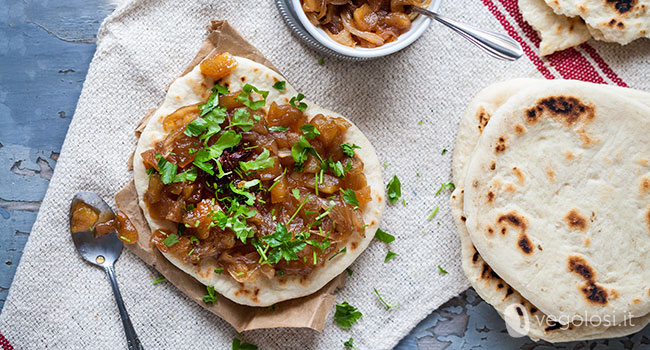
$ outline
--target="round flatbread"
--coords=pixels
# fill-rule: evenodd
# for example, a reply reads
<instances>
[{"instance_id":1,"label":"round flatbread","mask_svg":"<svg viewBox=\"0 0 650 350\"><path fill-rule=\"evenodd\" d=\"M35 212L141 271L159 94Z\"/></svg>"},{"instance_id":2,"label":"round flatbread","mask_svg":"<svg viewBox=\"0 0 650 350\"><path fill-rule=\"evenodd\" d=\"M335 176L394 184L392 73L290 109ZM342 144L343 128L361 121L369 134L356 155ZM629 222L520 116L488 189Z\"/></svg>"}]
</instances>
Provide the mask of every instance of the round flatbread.
<instances>
[{"instance_id":1,"label":"round flatbread","mask_svg":"<svg viewBox=\"0 0 650 350\"><path fill-rule=\"evenodd\" d=\"M381 167L377 156L372 145L362 132L351 123L345 137L346 141L362 147L354 151L364 164L363 172L371 191L371 200L363 209L362 216L367 226L364 233L358 237L351 237L344 246L347 252L328 262L305 277L282 276L271 279L261 276L251 283L241 283L236 281L226 273L220 274L215 273L216 261L209 259L202 260L197 264L186 263L170 254L162 254L176 266L206 286L214 286L215 291L240 304L255 306L267 306L286 300L300 297L314 293L345 270L367 247L373 238L379 224L385 204ZM144 195L148 187L148 178L141 154L154 147L155 143L167 136L162 124L163 118L181 107L205 102L210 95L214 80L202 74L198 65L191 71L174 81L169 87L163 103L152 116L140 137L134 157L134 180L141 208L152 230L165 229L175 232L176 224L171 222L156 220L151 217L144 199ZM238 91L245 82L263 90L269 91L267 98L267 107L273 102L286 105L292 97L297 96L297 91L287 83L283 92L272 87L275 82L285 80L282 76L265 66L244 58L235 56L237 67L227 76L219 81L220 85L228 86L231 91ZM343 118L338 114L321 108L306 100L309 107L303 112L311 119L318 114Z\"/></svg>"},{"instance_id":2,"label":"round flatbread","mask_svg":"<svg viewBox=\"0 0 650 350\"><path fill-rule=\"evenodd\" d=\"M584 21L579 17L569 17L557 14L542 0L519 0L518 4L523 17L539 34L541 38L540 49L540 53L544 56L549 55L555 52L579 45L589 40L591 35Z\"/></svg>"},{"instance_id":3,"label":"round flatbread","mask_svg":"<svg viewBox=\"0 0 650 350\"><path fill-rule=\"evenodd\" d=\"M503 318L505 312L515 310L521 318L525 313L531 321L526 335L535 340L541 339L551 342L560 342L615 337L635 333L650 323L650 315L632 319L627 323L613 326L582 324L558 325L528 301L496 274L482 258L472 243L463 218L463 200L465 169L482 132L490 118L500 106L512 96L530 86L538 86L542 84L553 84L554 81L531 79L515 79L490 85L478 93L469 105L462 117L459 126L457 140L453 156L453 170L456 189L451 197L452 214L457 226L461 243L462 265L466 275L476 292L487 302L492 305ZM650 104L650 94L636 90L602 86L613 93L620 93Z\"/></svg>"},{"instance_id":4,"label":"round flatbread","mask_svg":"<svg viewBox=\"0 0 650 350\"><path fill-rule=\"evenodd\" d=\"M492 269L538 308L555 319L562 321L564 316L580 316L587 321L591 316L620 320L647 315L650 309L649 261L643 257L650 251L650 208L645 184L650 176L648 161L650 150L648 108L630 99L609 93L601 88L567 81L548 86L531 87L514 96L504 104L486 127L467 170L464 206L467 227L475 246Z\"/></svg>"},{"instance_id":5,"label":"round flatbread","mask_svg":"<svg viewBox=\"0 0 650 350\"><path fill-rule=\"evenodd\" d=\"M604 41L626 44L636 39L645 37L650 39L650 0L545 0L555 13L571 17L581 16L589 26L594 29L594 37Z\"/></svg>"}]
</instances>

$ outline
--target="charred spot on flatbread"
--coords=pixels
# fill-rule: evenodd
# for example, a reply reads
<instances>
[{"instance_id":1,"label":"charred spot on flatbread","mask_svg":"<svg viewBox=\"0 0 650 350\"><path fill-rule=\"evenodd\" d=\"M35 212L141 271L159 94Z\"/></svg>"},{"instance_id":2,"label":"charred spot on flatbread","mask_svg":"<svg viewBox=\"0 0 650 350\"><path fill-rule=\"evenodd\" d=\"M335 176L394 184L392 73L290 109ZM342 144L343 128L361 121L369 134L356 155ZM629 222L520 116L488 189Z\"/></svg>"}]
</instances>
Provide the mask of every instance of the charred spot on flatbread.
<instances>
[{"instance_id":1,"label":"charred spot on flatbread","mask_svg":"<svg viewBox=\"0 0 650 350\"><path fill-rule=\"evenodd\" d=\"M480 107L477 112L476 117L478 121L478 127L479 133L482 133L490 118L491 117L483 107Z\"/></svg>"},{"instance_id":2,"label":"charred spot on flatbread","mask_svg":"<svg viewBox=\"0 0 650 350\"><path fill-rule=\"evenodd\" d=\"M498 138L495 148L495 153L500 154L498 153L503 153L506 149L506 138L502 136Z\"/></svg>"},{"instance_id":3,"label":"charred spot on flatbread","mask_svg":"<svg viewBox=\"0 0 650 350\"><path fill-rule=\"evenodd\" d=\"M519 237L518 241L518 245L521 250L526 254L530 254L533 252L534 248L533 244L525 233L522 233Z\"/></svg>"},{"instance_id":4,"label":"charred spot on flatbread","mask_svg":"<svg viewBox=\"0 0 650 350\"><path fill-rule=\"evenodd\" d=\"M595 109L593 105L584 104L579 98L568 96L554 96L543 98L538 100L535 106L526 110L526 119L529 124L535 124L545 113L557 120L562 122L568 126L571 126L580 120L587 121L595 118Z\"/></svg>"},{"instance_id":5,"label":"charred spot on flatbread","mask_svg":"<svg viewBox=\"0 0 650 350\"><path fill-rule=\"evenodd\" d=\"M576 273L580 276L587 281L591 281L595 280L595 273L593 269L587 262L584 258L577 256L570 256L568 260L568 265L569 271Z\"/></svg>"},{"instance_id":6,"label":"charred spot on flatbread","mask_svg":"<svg viewBox=\"0 0 650 350\"><path fill-rule=\"evenodd\" d=\"M646 215L646 222L648 226L649 231L650 229L650 207L649 207L647 212Z\"/></svg>"},{"instance_id":7,"label":"charred spot on flatbread","mask_svg":"<svg viewBox=\"0 0 650 350\"><path fill-rule=\"evenodd\" d=\"M568 259L568 267L569 271L576 273L586 281L584 285L580 289L583 293L588 301L595 304L607 304L608 300L608 293L604 288L595 282L596 278L596 275L593 269L584 258L577 256L570 256Z\"/></svg>"},{"instance_id":8,"label":"charred spot on flatbread","mask_svg":"<svg viewBox=\"0 0 650 350\"><path fill-rule=\"evenodd\" d=\"M492 161L490 165L489 169L493 171L496 169L496 162L494 161Z\"/></svg>"},{"instance_id":9,"label":"charred spot on flatbread","mask_svg":"<svg viewBox=\"0 0 650 350\"><path fill-rule=\"evenodd\" d=\"M567 223L568 225L571 229L584 231L586 229L587 225L587 219L578 212L577 209L571 209L564 219Z\"/></svg>"},{"instance_id":10,"label":"charred spot on flatbread","mask_svg":"<svg viewBox=\"0 0 650 350\"><path fill-rule=\"evenodd\" d=\"M548 332L559 329L563 326L561 324L555 321L549 320L549 322L552 323L543 330L546 332Z\"/></svg>"},{"instance_id":11,"label":"charred spot on flatbread","mask_svg":"<svg viewBox=\"0 0 650 350\"><path fill-rule=\"evenodd\" d=\"M524 126L520 124L518 124L514 126L515 133L519 135L523 134L526 131Z\"/></svg>"},{"instance_id":12,"label":"charred spot on flatbread","mask_svg":"<svg viewBox=\"0 0 650 350\"><path fill-rule=\"evenodd\" d=\"M588 283L582 290L588 300L593 303L598 304L607 304L608 300L608 295L606 290L599 285L595 283Z\"/></svg>"},{"instance_id":13,"label":"charred spot on flatbread","mask_svg":"<svg viewBox=\"0 0 650 350\"><path fill-rule=\"evenodd\" d=\"M634 7L638 2L638 0L606 0L606 3L614 8L618 13L623 14L627 13L628 12L634 8Z\"/></svg>"},{"instance_id":14,"label":"charred spot on flatbread","mask_svg":"<svg viewBox=\"0 0 650 350\"><path fill-rule=\"evenodd\" d=\"M644 177L644 178L641 179L639 190L640 195L643 195L647 193L650 193L650 179Z\"/></svg>"},{"instance_id":15,"label":"charred spot on flatbread","mask_svg":"<svg viewBox=\"0 0 650 350\"><path fill-rule=\"evenodd\" d=\"M491 191L490 190L487 194L487 200L489 203L493 202L495 197L495 193Z\"/></svg>"},{"instance_id":16,"label":"charred spot on flatbread","mask_svg":"<svg viewBox=\"0 0 650 350\"><path fill-rule=\"evenodd\" d=\"M503 223L507 223L513 226L519 228L523 232L526 230L528 221L526 218L520 215L517 212L513 211L498 217L497 222L501 224Z\"/></svg>"}]
</instances>

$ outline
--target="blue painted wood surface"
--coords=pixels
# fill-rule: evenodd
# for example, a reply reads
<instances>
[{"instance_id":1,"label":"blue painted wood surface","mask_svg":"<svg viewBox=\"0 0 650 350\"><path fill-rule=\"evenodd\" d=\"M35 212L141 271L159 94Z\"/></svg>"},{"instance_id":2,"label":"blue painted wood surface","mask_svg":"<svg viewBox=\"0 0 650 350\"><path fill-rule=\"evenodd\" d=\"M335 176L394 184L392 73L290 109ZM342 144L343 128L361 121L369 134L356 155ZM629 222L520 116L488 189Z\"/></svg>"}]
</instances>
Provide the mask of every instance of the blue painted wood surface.
<instances>
[{"instance_id":1,"label":"blue painted wood surface","mask_svg":"<svg viewBox=\"0 0 650 350\"><path fill-rule=\"evenodd\" d=\"M113 9L102 0L74 0L58 1L26 0L0 0L0 119L1 123L0 132L0 311L3 305L21 255L45 192L76 105L89 64L95 49L94 38L100 23ZM508 336L503 322L496 312L471 289L442 306L419 325L397 346L398 350L420 350L473 348L488 349L552 349L550 344L533 342L526 338L513 339ZM650 349L650 326L643 332L619 339L561 344L561 349Z\"/></svg>"}]
</instances>

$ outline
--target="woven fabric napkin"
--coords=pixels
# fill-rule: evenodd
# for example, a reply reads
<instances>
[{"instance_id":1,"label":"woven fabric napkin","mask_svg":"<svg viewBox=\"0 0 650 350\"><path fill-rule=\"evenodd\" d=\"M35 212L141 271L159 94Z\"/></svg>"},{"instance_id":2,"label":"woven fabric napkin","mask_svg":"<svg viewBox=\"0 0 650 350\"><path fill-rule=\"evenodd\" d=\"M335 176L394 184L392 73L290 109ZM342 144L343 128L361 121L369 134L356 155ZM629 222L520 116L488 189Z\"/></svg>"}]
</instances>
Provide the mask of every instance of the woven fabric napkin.
<instances>
[{"instance_id":1,"label":"woven fabric napkin","mask_svg":"<svg viewBox=\"0 0 650 350\"><path fill-rule=\"evenodd\" d=\"M421 39L400 53L370 62L352 63L325 58L324 66L317 63L322 56L303 45L290 33L271 1L216 1L134 0L120 6L100 27L96 52L54 174L0 318L0 331L19 349L90 349L127 347L113 296L103 271L82 261L75 252L68 230L67 214L71 197L80 190L95 191L113 205L113 195L131 180L126 163L136 143L132 130L147 110L158 105L168 84L191 60L207 33L205 28L212 19L227 19L280 70L295 87L320 106L340 112L355 122L373 143L384 166L385 181L396 174L401 179L404 203L388 206L381 227L397 237L389 249L401 255L387 264L383 261L389 246L375 241L352 266L354 274L337 294L337 302L348 301L365 315L351 330L342 330L331 321L332 311L322 333L304 329L276 329L245 332L244 339L266 349L340 349L350 336L360 349L390 349L434 309L469 286L460 268L459 245L447 203L448 192L434 196L440 184L451 181L450 152L442 155L442 150L452 148L459 116L472 95L491 82L516 77L591 77L583 62L542 60L534 54L535 42L518 22L515 0L444 1L440 11L485 28L510 30L529 46L528 57L511 64L491 59L442 26L434 23ZM135 327L145 349L211 349L228 347L235 333L231 326L198 306L169 284L151 285L156 273L126 249L116 265L118 281ZM634 87L650 90L650 82L646 79L650 48L647 40L624 47L597 43L579 49L607 82L621 80ZM388 303L399 306L386 311L372 290L376 287ZM441 209L432 221L426 219L437 205ZM450 272L444 275L438 271L437 264ZM588 50L597 50L599 56L588 55Z\"/></svg>"}]
</instances>

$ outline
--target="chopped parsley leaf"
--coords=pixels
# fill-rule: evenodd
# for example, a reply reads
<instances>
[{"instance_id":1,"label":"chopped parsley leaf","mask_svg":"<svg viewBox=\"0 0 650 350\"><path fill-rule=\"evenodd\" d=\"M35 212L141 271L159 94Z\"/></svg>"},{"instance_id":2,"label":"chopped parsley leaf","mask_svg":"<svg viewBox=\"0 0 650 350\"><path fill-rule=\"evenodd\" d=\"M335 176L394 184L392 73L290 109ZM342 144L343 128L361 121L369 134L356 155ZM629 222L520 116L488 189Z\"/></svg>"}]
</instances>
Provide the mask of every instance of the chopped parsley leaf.
<instances>
[{"instance_id":1,"label":"chopped parsley leaf","mask_svg":"<svg viewBox=\"0 0 650 350\"><path fill-rule=\"evenodd\" d=\"M197 168L193 168L185 172L178 174L177 173L174 177L173 182L183 182L188 181L186 182L191 182L195 181L198 175L198 171Z\"/></svg>"},{"instance_id":2,"label":"chopped parsley leaf","mask_svg":"<svg viewBox=\"0 0 650 350\"><path fill-rule=\"evenodd\" d=\"M250 114L247 109L243 108L239 108L234 111L232 120L229 126L230 127L238 126L243 132L247 132L252 130L254 122L251 118Z\"/></svg>"},{"instance_id":3,"label":"chopped parsley leaf","mask_svg":"<svg viewBox=\"0 0 650 350\"><path fill-rule=\"evenodd\" d=\"M300 259L297 254L308 244L301 240L293 240L292 235L287 229L285 225L277 223L276 232L272 234L264 236L260 239L273 249L269 251L267 263L275 264L284 258L287 262Z\"/></svg>"},{"instance_id":4,"label":"chopped parsley leaf","mask_svg":"<svg viewBox=\"0 0 650 350\"><path fill-rule=\"evenodd\" d=\"M437 205L436 207L430 215L429 214L428 220L429 220L433 219L439 210L439 208Z\"/></svg>"},{"instance_id":5,"label":"chopped parsley leaf","mask_svg":"<svg viewBox=\"0 0 650 350\"><path fill-rule=\"evenodd\" d=\"M333 259L335 257L341 254L345 254L347 251L347 247L344 247L344 248L340 250L329 258L328 261Z\"/></svg>"},{"instance_id":6,"label":"chopped parsley leaf","mask_svg":"<svg viewBox=\"0 0 650 350\"><path fill-rule=\"evenodd\" d=\"M169 184L173 182L177 174L177 165L167 161L162 155L156 153L156 157L158 160L157 167L158 165L158 170L161 176L161 181L165 184Z\"/></svg>"},{"instance_id":7,"label":"chopped parsley leaf","mask_svg":"<svg viewBox=\"0 0 650 350\"><path fill-rule=\"evenodd\" d=\"M163 277L152 281L152 284L155 285L162 282L166 281L166 278Z\"/></svg>"},{"instance_id":8,"label":"chopped parsley leaf","mask_svg":"<svg viewBox=\"0 0 650 350\"><path fill-rule=\"evenodd\" d=\"M200 242L198 238L192 235L190 238L190 243L193 243L200 244Z\"/></svg>"},{"instance_id":9,"label":"chopped parsley leaf","mask_svg":"<svg viewBox=\"0 0 650 350\"><path fill-rule=\"evenodd\" d=\"M270 130L268 131L277 132L285 132L287 131L287 127L285 126L272 126L268 128Z\"/></svg>"},{"instance_id":10,"label":"chopped parsley leaf","mask_svg":"<svg viewBox=\"0 0 650 350\"><path fill-rule=\"evenodd\" d=\"M449 274L447 273L449 272L444 269L439 265L437 266L439 270L442 274Z\"/></svg>"},{"instance_id":11,"label":"chopped parsley leaf","mask_svg":"<svg viewBox=\"0 0 650 350\"><path fill-rule=\"evenodd\" d=\"M450 182L451 183L443 183L435 194L436 195L440 194L443 189L448 188L452 191L456 190L455 189L455 185L454 184Z\"/></svg>"},{"instance_id":12,"label":"chopped parsley leaf","mask_svg":"<svg viewBox=\"0 0 650 350\"><path fill-rule=\"evenodd\" d=\"M223 267L218 267L220 268L214 269L214 272L217 274L222 274L222 273L224 269Z\"/></svg>"},{"instance_id":13,"label":"chopped parsley leaf","mask_svg":"<svg viewBox=\"0 0 650 350\"><path fill-rule=\"evenodd\" d=\"M214 304L216 301L216 297L215 293L214 286L206 286L206 289L208 294L207 295L203 295L203 299L204 303L210 303Z\"/></svg>"},{"instance_id":14,"label":"chopped parsley leaf","mask_svg":"<svg viewBox=\"0 0 650 350\"><path fill-rule=\"evenodd\" d=\"M321 162L323 161L319 154L315 150L304 136L301 136L299 140L293 144L291 151L293 159L296 163L295 167L300 171L303 167L304 162L307 161L308 157L307 154L311 153L318 158Z\"/></svg>"},{"instance_id":15,"label":"chopped parsley leaf","mask_svg":"<svg viewBox=\"0 0 650 350\"><path fill-rule=\"evenodd\" d=\"M336 309L334 317L334 321L343 329L347 329L351 328L352 324L357 322L362 316L362 313L358 311L355 307L346 302L336 305Z\"/></svg>"},{"instance_id":16,"label":"chopped parsley leaf","mask_svg":"<svg viewBox=\"0 0 650 350\"><path fill-rule=\"evenodd\" d=\"M244 172L261 170L273 167L275 160L274 158L270 158L270 151L266 148L259 154L255 160L248 161L244 162L240 162L240 167Z\"/></svg>"},{"instance_id":17,"label":"chopped parsley leaf","mask_svg":"<svg viewBox=\"0 0 650 350\"><path fill-rule=\"evenodd\" d=\"M310 124L305 124L300 127L300 129L303 133L307 139L313 139L317 137L321 136L321 134L317 128L314 125Z\"/></svg>"},{"instance_id":18,"label":"chopped parsley leaf","mask_svg":"<svg viewBox=\"0 0 650 350\"><path fill-rule=\"evenodd\" d=\"M441 153L441 155L445 155L448 151L447 149L443 149Z\"/></svg>"},{"instance_id":19,"label":"chopped parsley leaf","mask_svg":"<svg viewBox=\"0 0 650 350\"><path fill-rule=\"evenodd\" d=\"M350 189L345 189L347 190L340 189L341 193L342 191L344 201L354 207L354 209L358 209L359 207L359 202L357 198L354 190Z\"/></svg>"},{"instance_id":20,"label":"chopped parsley leaf","mask_svg":"<svg viewBox=\"0 0 650 350\"><path fill-rule=\"evenodd\" d=\"M349 349L356 350L360 350L354 346L353 343L353 338L351 337L350 336L349 340L344 342L344 346Z\"/></svg>"},{"instance_id":21,"label":"chopped parsley leaf","mask_svg":"<svg viewBox=\"0 0 650 350\"><path fill-rule=\"evenodd\" d=\"M324 58L320 58L318 62L319 65L324 65L325 61L324 62Z\"/></svg>"},{"instance_id":22,"label":"chopped parsley leaf","mask_svg":"<svg viewBox=\"0 0 650 350\"><path fill-rule=\"evenodd\" d=\"M385 302L383 298L381 296L376 288L373 288L374 291L377 296L382 304L386 307L387 310L389 310L392 308L399 306L399 304L392 306Z\"/></svg>"},{"instance_id":23,"label":"chopped parsley leaf","mask_svg":"<svg viewBox=\"0 0 650 350\"><path fill-rule=\"evenodd\" d=\"M387 253L384 261L385 263L394 258L398 256L400 254L395 253L391 251L388 251Z\"/></svg>"},{"instance_id":24,"label":"chopped parsley leaf","mask_svg":"<svg viewBox=\"0 0 650 350\"><path fill-rule=\"evenodd\" d=\"M292 195L296 200L300 200L300 193L299 189L295 188L292 191Z\"/></svg>"},{"instance_id":25,"label":"chopped parsley leaf","mask_svg":"<svg viewBox=\"0 0 650 350\"><path fill-rule=\"evenodd\" d=\"M292 106L303 112L308 108L307 104L303 102L301 102L304 98L305 97L303 94L299 93L298 95L291 98L289 102L291 106ZM298 102L297 106L296 102Z\"/></svg>"},{"instance_id":26,"label":"chopped parsley leaf","mask_svg":"<svg viewBox=\"0 0 650 350\"><path fill-rule=\"evenodd\" d=\"M284 91L286 87L286 81L278 81L274 83L273 88L281 92L285 92Z\"/></svg>"},{"instance_id":27,"label":"chopped parsley leaf","mask_svg":"<svg viewBox=\"0 0 650 350\"><path fill-rule=\"evenodd\" d=\"M242 90L236 99L239 102L250 108L252 110L256 110L264 106L266 102L266 98L270 91L264 91L260 90L253 86L249 84L244 84L241 88ZM253 101L251 98L251 94L253 91L261 95L263 99Z\"/></svg>"},{"instance_id":28,"label":"chopped parsley leaf","mask_svg":"<svg viewBox=\"0 0 650 350\"><path fill-rule=\"evenodd\" d=\"M346 272L348 273L348 276L352 276L352 275L354 271L352 269L348 268L346 268Z\"/></svg>"},{"instance_id":29,"label":"chopped parsley leaf","mask_svg":"<svg viewBox=\"0 0 650 350\"><path fill-rule=\"evenodd\" d=\"M396 238L392 235L388 233L387 233L379 228L378 228L375 234L375 238L381 241L386 243L390 243L394 241L395 239Z\"/></svg>"},{"instance_id":30,"label":"chopped parsley leaf","mask_svg":"<svg viewBox=\"0 0 650 350\"><path fill-rule=\"evenodd\" d=\"M179 242L178 237L176 234L172 233L173 234L169 234L163 241L163 245L164 244L168 247L169 247Z\"/></svg>"},{"instance_id":31,"label":"chopped parsley leaf","mask_svg":"<svg viewBox=\"0 0 650 350\"><path fill-rule=\"evenodd\" d=\"M340 146L344 154L349 157L354 157L355 151L354 153L354 149L360 149L361 147L355 144L351 144L345 143Z\"/></svg>"},{"instance_id":32,"label":"chopped parsley leaf","mask_svg":"<svg viewBox=\"0 0 650 350\"><path fill-rule=\"evenodd\" d=\"M391 204L393 204L397 202L401 196L401 185L400 181L396 175L388 182L387 187L388 199Z\"/></svg>"},{"instance_id":33,"label":"chopped parsley leaf","mask_svg":"<svg viewBox=\"0 0 650 350\"><path fill-rule=\"evenodd\" d=\"M250 343L242 342L243 341L236 337L233 339L232 346L232 350L258 350L258 347L255 345Z\"/></svg>"}]
</instances>

